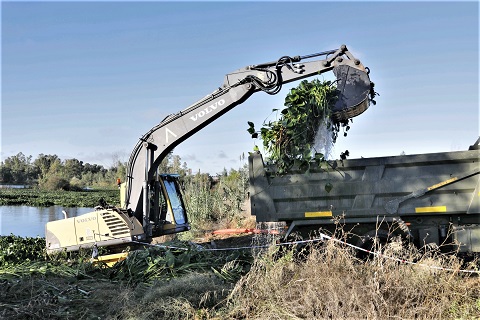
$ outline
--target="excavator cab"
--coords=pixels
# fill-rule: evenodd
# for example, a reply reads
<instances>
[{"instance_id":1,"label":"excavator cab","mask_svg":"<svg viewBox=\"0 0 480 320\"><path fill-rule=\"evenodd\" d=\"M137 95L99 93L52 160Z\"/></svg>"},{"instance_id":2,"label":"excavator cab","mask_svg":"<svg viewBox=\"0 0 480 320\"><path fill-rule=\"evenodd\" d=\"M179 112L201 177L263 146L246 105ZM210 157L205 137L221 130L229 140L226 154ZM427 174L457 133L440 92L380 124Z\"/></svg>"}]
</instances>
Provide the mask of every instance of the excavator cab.
<instances>
[{"instance_id":1,"label":"excavator cab","mask_svg":"<svg viewBox=\"0 0 480 320\"><path fill-rule=\"evenodd\" d=\"M160 212L160 225L162 228L162 234L173 233L168 231L175 233L190 230L187 216L186 209L183 199L183 195L179 180L179 175L167 174L160 175L160 180L162 183L162 187L165 196L164 201L164 207Z\"/></svg>"},{"instance_id":2,"label":"excavator cab","mask_svg":"<svg viewBox=\"0 0 480 320\"><path fill-rule=\"evenodd\" d=\"M148 236L157 236L181 232L190 230L190 226L188 220L186 207L183 198L183 194L178 174L159 174L155 180L154 185L150 187L149 204L149 220L145 225L152 230L146 230ZM141 220L141 216L136 218Z\"/></svg>"}]
</instances>

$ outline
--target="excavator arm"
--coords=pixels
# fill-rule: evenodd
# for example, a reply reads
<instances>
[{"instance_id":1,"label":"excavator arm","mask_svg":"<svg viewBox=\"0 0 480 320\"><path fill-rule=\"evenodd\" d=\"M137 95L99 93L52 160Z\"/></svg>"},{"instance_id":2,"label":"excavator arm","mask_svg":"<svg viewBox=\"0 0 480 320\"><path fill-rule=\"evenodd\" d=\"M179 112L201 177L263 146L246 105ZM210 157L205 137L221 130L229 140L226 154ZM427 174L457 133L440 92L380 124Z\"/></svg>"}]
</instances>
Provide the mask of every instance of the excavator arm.
<instances>
[{"instance_id":1,"label":"excavator arm","mask_svg":"<svg viewBox=\"0 0 480 320\"><path fill-rule=\"evenodd\" d=\"M367 109L374 94L373 85L368 76L368 70L348 50L343 44L339 49L322 52L305 56L282 57L276 61L244 67L226 75L222 86L213 92L187 108L175 114L171 114L140 138L139 142L135 146L128 162L124 202L123 206L143 224L146 234L152 236L164 234L161 228L148 229L152 216L158 218L152 220L157 223L164 218L159 210L159 205L152 206L151 195L160 193L159 189L157 168L163 159L179 144L236 106L242 103L256 92L263 91L269 94L275 94L279 92L284 84L320 74L332 70L337 78L337 88L339 92L339 99L333 110L333 119L338 122L347 120L362 113ZM181 227L172 230L176 232L188 229L188 220L183 218ZM323 59L311 60L319 57Z\"/></svg>"}]
</instances>

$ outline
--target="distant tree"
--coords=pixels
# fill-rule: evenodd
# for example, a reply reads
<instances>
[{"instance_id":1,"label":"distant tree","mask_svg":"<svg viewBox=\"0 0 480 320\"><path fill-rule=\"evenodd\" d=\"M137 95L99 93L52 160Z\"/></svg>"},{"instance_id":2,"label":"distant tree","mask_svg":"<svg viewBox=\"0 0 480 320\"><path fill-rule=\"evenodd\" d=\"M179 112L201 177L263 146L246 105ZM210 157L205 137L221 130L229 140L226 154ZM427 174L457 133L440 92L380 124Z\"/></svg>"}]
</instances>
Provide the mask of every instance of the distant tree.
<instances>
[{"instance_id":1,"label":"distant tree","mask_svg":"<svg viewBox=\"0 0 480 320\"><path fill-rule=\"evenodd\" d=\"M2 177L2 181L6 183L18 183L20 184L27 183L33 179L34 179L34 176L31 163L31 156L26 157L23 153L19 152L18 154L9 157L4 160L1 164L2 169L1 171Z\"/></svg>"},{"instance_id":2,"label":"distant tree","mask_svg":"<svg viewBox=\"0 0 480 320\"><path fill-rule=\"evenodd\" d=\"M3 164L3 161L0 165L0 181L3 183L13 183L14 181L14 179L11 168L8 167Z\"/></svg>"},{"instance_id":3,"label":"distant tree","mask_svg":"<svg viewBox=\"0 0 480 320\"><path fill-rule=\"evenodd\" d=\"M187 207L190 212L189 219L196 228L202 228L202 226L205 222L218 220L218 218L214 211L214 203L219 201L215 194L212 194L212 186L213 184L212 177L208 174L197 172L196 174L185 177L185 182L186 186L185 191L185 200Z\"/></svg>"},{"instance_id":4,"label":"distant tree","mask_svg":"<svg viewBox=\"0 0 480 320\"><path fill-rule=\"evenodd\" d=\"M163 173L171 173L171 161L173 153L171 152L167 154L167 155L162 161L159 165L158 170L158 172Z\"/></svg>"},{"instance_id":5,"label":"distant tree","mask_svg":"<svg viewBox=\"0 0 480 320\"><path fill-rule=\"evenodd\" d=\"M192 173L192 169L188 168L188 166L186 162L183 162L182 168L182 172L183 171L185 175L191 175Z\"/></svg>"},{"instance_id":6,"label":"distant tree","mask_svg":"<svg viewBox=\"0 0 480 320\"><path fill-rule=\"evenodd\" d=\"M34 173L35 171L37 175L37 179L46 179L50 170L50 168L52 164L60 160L58 156L56 155L49 155L39 154L37 158L33 161L33 167Z\"/></svg>"},{"instance_id":7,"label":"distant tree","mask_svg":"<svg viewBox=\"0 0 480 320\"><path fill-rule=\"evenodd\" d=\"M186 176L188 172L188 168L186 163L184 162L182 165L181 158L179 155L173 155L171 159L170 173L174 173L178 174L183 177L185 177Z\"/></svg>"},{"instance_id":8,"label":"distant tree","mask_svg":"<svg viewBox=\"0 0 480 320\"><path fill-rule=\"evenodd\" d=\"M218 175L223 176L227 176L228 174L228 172L226 168L224 166L223 171Z\"/></svg>"},{"instance_id":9,"label":"distant tree","mask_svg":"<svg viewBox=\"0 0 480 320\"><path fill-rule=\"evenodd\" d=\"M86 186L84 183L84 181L76 177L74 177L70 179L69 184L69 189L74 191L78 191L82 189Z\"/></svg>"},{"instance_id":10,"label":"distant tree","mask_svg":"<svg viewBox=\"0 0 480 320\"><path fill-rule=\"evenodd\" d=\"M224 170L222 174L217 176L218 182L214 184L214 188L211 192L217 200L214 205L213 210L217 220L230 220L242 210L242 204L244 203L247 192L246 191L248 186L247 181L248 178L244 167L238 170L232 169L229 171Z\"/></svg>"},{"instance_id":11,"label":"distant tree","mask_svg":"<svg viewBox=\"0 0 480 320\"><path fill-rule=\"evenodd\" d=\"M103 166L95 164L86 163L83 167L83 173L89 172L93 174L95 174L101 172L105 170Z\"/></svg>"},{"instance_id":12,"label":"distant tree","mask_svg":"<svg viewBox=\"0 0 480 320\"><path fill-rule=\"evenodd\" d=\"M60 158L56 155L52 156L49 155L43 159L45 166L44 170L47 171L42 173L38 180L38 184L39 188L43 189L52 190L69 190L69 180L65 173L64 167ZM48 170L46 169L48 166Z\"/></svg>"},{"instance_id":13,"label":"distant tree","mask_svg":"<svg viewBox=\"0 0 480 320\"><path fill-rule=\"evenodd\" d=\"M62 177L56 175L52 175L42 182L41 187L42 189L49 190L65 190L67 191L71 189L69 181Z\"/></svg>"},{"instance_id":14,"label":"distant tree","mask_svg":"<svg viewBox=\"0 0 480 320\"><path fill-rule=\"evenodd\" d=\"M74 158L72 159L68 159L64 161L64 167L65 175L67 179L71 179L75 177L79 179L81 178L83 171L83 161L80 161Z\"/></svg>"},{"instance_id":15,"label":"distant tree","mask_svg":"<svg viewBox=\"0 0 480 320\"><path fill-rule=\"evenodd\" d=\"M88 171L82 174L81 182L83 185L84 186L93 186L94 184L94 175L92 172Z\"/></svg>"},{"instance_id":16,"label":"distant tree","mask_svg":"<svg viewBox=\"0 0 480 320\"><path fill-rule=\"evenodd\" d=\"M122 181L124 181L125 177L126 177L127 163L123 163L119 162L117 166L117 171L116 178L118 178Z\"/></svg>"},{"instance_id":17,"label":"distant tree","mask_svg":"<svg viewBox=\"0 0 480 320\"><path fill-rule=\"evenodd\" d=\"M109 169L105 171L102 175L104 179L99 179L97 183L102 186L105 187L111 187L116 186L117 178L124 182L126 175L126 164L123 164L119 161L118 163L114 165ZM97 173L97 177L99 177L100 173Z\"/></svg>"}]
</instances>

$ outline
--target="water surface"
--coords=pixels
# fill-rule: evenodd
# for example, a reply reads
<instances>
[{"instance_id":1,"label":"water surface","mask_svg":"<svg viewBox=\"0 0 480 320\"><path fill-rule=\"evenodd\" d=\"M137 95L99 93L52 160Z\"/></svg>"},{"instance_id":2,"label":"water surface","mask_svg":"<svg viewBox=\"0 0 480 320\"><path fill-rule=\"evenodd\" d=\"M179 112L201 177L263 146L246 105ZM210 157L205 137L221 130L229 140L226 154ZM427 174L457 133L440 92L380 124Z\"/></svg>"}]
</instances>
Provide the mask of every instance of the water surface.
<instances>
[{"instance_id":1,"label":"water surface","mask_svg":"<svg viewBox=\"0 0 480 320\"><path fill-rule=\"evenodd\" d=\"M50 221L58 220L65 218L62 209L66 211L69 217L72 217L93 211L93 208L68 208L61 206L42 207L20 206L0 206L0 235L8 235L13 234L18 236L27 237L45 236L45 224Z\"/></svg>"}]
</instances>

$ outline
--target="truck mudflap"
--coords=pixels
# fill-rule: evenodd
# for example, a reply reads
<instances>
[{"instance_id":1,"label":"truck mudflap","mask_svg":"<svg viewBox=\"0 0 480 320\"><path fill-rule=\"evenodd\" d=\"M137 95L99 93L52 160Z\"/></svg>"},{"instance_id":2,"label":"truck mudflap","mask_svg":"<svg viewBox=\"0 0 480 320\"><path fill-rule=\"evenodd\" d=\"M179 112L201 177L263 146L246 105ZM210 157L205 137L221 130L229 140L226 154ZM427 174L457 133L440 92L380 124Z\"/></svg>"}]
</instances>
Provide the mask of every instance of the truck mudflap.
<instances>
[{"instance_id":1,"label":"truck mudflap","mask_svg":"<svg viewBox=\"0 0 480 320\"><path fill-rule=\"evenodd\" d=\"M461 225L453 227L453 234L454 242L457 247L458 252L465 253L480 253L480 225L478 224L476 225Z\"/></svg>"}]
</instances>

